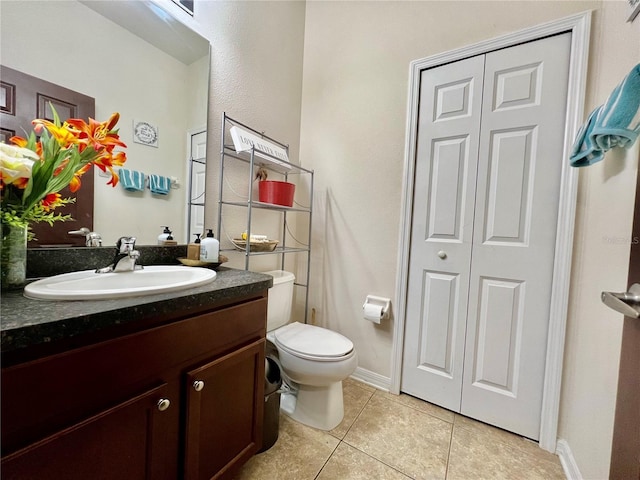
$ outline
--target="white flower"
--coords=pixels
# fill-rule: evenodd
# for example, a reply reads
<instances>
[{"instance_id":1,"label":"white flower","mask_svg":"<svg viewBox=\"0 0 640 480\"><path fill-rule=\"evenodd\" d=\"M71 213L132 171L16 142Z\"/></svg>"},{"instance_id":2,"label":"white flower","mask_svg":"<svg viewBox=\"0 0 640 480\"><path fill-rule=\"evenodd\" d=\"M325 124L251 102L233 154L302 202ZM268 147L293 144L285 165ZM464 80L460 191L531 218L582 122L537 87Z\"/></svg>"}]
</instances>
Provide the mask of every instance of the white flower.
<instances>
[{"instance_id":1,"label":"white flower","mask_svg":"<svg viewBox=\"0 0 640 480\"><path fill-rule=\"evenodd\" d=\"M34 163L39 157L35 152L26 148L0 143L0 178L4 184L11 184L20 179L27 179L31 178L32 167Z\"/></svg>"},{"instance_id":2,"label":"white flower","mask_svg":"<svg viewBox=\"0 0 640 480\"><path fill-rule=\"evenodd\" d=\"M29 149L20 147L15 145L11 145L4 143L0 143L0 155L4 158L5 156L17 158L29 158L35 160L39 159L38 155L33 151Z\"/></svg>"}]
</instances>

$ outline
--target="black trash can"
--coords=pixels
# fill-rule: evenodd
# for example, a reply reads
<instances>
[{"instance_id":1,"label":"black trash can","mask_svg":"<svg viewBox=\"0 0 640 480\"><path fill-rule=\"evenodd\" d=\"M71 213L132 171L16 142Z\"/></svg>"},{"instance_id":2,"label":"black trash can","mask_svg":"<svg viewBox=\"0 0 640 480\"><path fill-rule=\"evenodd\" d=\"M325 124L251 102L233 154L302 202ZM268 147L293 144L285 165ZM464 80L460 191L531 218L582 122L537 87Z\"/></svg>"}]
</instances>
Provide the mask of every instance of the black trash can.
<instances>
[{"instance_id":1,"label":"black trash can","mask_svg":"<svg viewBox=\"0 0 640 480\"><path fill-rule=\"evenodd\" d=\"M263 419L263 442L262 447L258 453L265 451L272 447L278 439L279 429L279 420L280 400L281 394L279 390L282 384L282 378L280 368L274 359L266 357L265 362L265 376L264 391L265 399Z\"/></svg>"}]
</instances>

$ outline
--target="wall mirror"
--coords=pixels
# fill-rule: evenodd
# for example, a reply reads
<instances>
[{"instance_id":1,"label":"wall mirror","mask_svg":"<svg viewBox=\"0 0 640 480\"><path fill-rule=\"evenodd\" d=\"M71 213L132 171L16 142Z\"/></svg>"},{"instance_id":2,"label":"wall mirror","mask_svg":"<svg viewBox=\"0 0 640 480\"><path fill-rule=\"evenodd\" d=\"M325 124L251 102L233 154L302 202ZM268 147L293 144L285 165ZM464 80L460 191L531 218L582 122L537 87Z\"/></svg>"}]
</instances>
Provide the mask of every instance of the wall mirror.
<instances>
[{"instance_id":1,"label":"wall mirror","mask_svg":"<svg viewBox=\"0 0 640 480\"><path fill-rule=\"evenodd\" d=\"M127 161L125 168L172 178L177 182L167 195L152 195L148 188L141 192L131 192L118 185L114 188L105 184L109 181L94 168L94 187L93 230L101 235L105 246L113 245L121 235L135 235L139 245L154 244L164 225L170 227L178 243L186 243L190 217L195 224L202 212L189 198L191 176L203 178L210 65L209 42L177 20L171 11L171 2L161 8L157 2L133 0L119 1L34 0L27 2L2 2L0 54L2 65L95 98L95 119L105 120L114 112L120 112L119 135L127 145ZM157 142L140 142L135 136L135 124L147 124L156 129ZM201 162L195 170L191 166L190 156ZM69 223L69 231L83 226Z\"/></svg>"}]
</instances>

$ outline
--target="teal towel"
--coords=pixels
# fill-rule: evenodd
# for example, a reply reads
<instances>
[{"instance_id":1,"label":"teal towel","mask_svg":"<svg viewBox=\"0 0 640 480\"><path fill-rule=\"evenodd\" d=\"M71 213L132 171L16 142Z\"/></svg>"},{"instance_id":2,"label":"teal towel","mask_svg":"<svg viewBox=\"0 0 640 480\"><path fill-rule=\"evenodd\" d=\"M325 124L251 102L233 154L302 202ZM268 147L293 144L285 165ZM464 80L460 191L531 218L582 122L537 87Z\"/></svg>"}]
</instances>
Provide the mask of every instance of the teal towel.
<instances>
[{"instance_id":1,"label":"teal towel","mask_svg":"<svg viewBox=\"0 0 640 480\"><path fill-rule=\"evenodd\" d=\"M579 131L573 146L570 158L573 167L587 166L602 160L605 152L616 146L630 148L640 134L640 64L638 64L613 91L605 103L593 111Z\"/></svg>"},{"instance_id":2,"label":"teal towel","mask_svg":"<svg viewBox=\"0 0 640 480\"><path fill-rule=\"evenodd\" d=\"M121 168L118 173L120 181L124 189L128 191L143 191L145 186L144 177L144 173L138 171Z\"/></svg>"},{"instance_id":3,"label":"teal towel","mask_svg":"<svg viewBox=\"0 0 640 480\"><path fill-rule=\"evenodd\" d=\"M150 174L149 177L150 182L149 186L151 193L159 195L166 195L170 192L171 182L169 177L162 176L154 174Z\"/></svg>"}]
</instances>

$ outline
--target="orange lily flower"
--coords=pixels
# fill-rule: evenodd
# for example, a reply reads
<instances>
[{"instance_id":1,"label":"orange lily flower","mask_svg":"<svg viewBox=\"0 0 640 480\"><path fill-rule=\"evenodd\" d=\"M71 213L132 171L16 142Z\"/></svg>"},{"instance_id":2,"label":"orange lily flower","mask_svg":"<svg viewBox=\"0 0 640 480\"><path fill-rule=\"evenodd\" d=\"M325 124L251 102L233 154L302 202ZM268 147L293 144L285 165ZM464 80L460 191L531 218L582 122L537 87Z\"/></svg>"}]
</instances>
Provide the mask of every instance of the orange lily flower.
<instances>
[{"instance_id":1,"label":"orange lily flower","mask_svg":"<svg viewBox=\"0 0 640 480\"><path fill-rule=\"evenodd\" d=\"M94 164L104 172L109 171L111 175L111 180L107 184L115 187L119 181L119 177L112 168L115 166L121 166L125 164L126 160L126 154L121 151L111 154L111 148L95 160Z\"/></svg>"},{"instance_id":2,"label":"orange lily flower","mask_svg":"<svg viewBox=\"0 0 640 480\"><path fill-rule=\"evenodd\" d=\"M28 142L25 138L17 136L13 136L8 140L12 143L22 148L26 148Z\"/></svg>"},{"instance_id":3,"label":"orange lily flower","mask_svg":"<svg viewBox=\"0 0 640 480\"><path fill-rule=\"evenodd\" d=\"M45 127L56 140L61 147L66 148L71 145L79 142L77 135L69 126L69 125L66 121L62 126L58 126L48 120L40 119L36 119L31 122L33 123L35 132L40 134Z\"/></svg>"},{"instance_id":4,"label":"orange lily flower","mask_svg":"<svg viewBox=\"0 0 640 480\"><path fill-rule=\"evenodd\" d=\"M113 169L110 165L106 165L97 163L95 164L101 171L105 172L109 171L111 175L111 179L107 182L107 185L111 185L114 187L116 186L119 180L119 176L118 175Z\"/></svg>"},{"instance_id":5,"label":"orange lily flower","mask_svg":"<svg viewBox=\"0 0 640 480\"><path fill-rule=\"evenodd\" d=\"M107 182L107 185L112 185L112 187L114 187L118 184L119 180L119 176L113 169L109 169L112 176L109 182Z\"/></svg>"},{"instance_id":6,"label":"orange lily flower","mask_svg":"<svg viewBox=\"0 0 640 480\"><path fill-rule=\"evenodd\" d=\"M123 151L119 151L112 155L111 156L111 164L114 166L122 166L125 164L126 160L126 155Z\"/></svg>"},{"instance_id":7,"label":"orange lily flower","mask_svg":"<svg viewBox=\"0 0 640 480\"><path fill-rule=\"evenodd\" d=\"M12 143L17 146L24 148L26 148L28 143L28 140L22 137L17 136L13 136L8 140ZM41 159L42 157L42 152L43 154L42 145L40 141L39 141L35 143L36 147L36 153Z\"/></svg>"},{"instance_id":8,"label":"orange lily flower","mask_svg":"<svg viewBox=\"0 0 640 480\"><path fill-rule=\"evenodd\" d=\"M95 163L95 164L102 172L106 172L108 171L111 175L111 179L107 183L107 185L111 185L114 187L116 186L119 180L119 176L118 175L113 169L111 165L107 165L100 163Z\"/></svg>"},{"instance_id":9,"label":"orange lily flower","mask_svg":"<svg viewBox=\"0 0 640 480\"><path fill-rule=\"evenodd\" d=\"M53 209L62 204L60 201L62 196L58 193L50 193L45 196L41 202L43 209L48 212Z\"/></svg>"},{"instance_id":10,"label":"orange lily flower","mask_svg":"<svg viewBox=\"0 0 640 480\"><path fill-rule=\"evenodd\" d=\"M99 122L89 117L89 125L81 119L72 119L66 120L70 127L76 131L81 142L87 143L90 147L91 145L96 152L105 149L111 152L115 146L126 147L126 145L120 140L117 131L112 131L119 119L119 113L112 114L110 118L104 122Z\"/></svg>"},{"instance_id":11,"label":"orange lily flower","mask_svg":"<svg viewBox=\"0 0 640 480\"><path fill-rule=\"evenodd\" d=\"M72 179L69 184L70 192L74 193L79 190L81 186L81 182L80 177L85 173L91 168L91 164L88 163L74 173L74 177Z\"/></svg>"},{"instance_id":12,"label":"orange lily flower","mask_svg":"<svg viewBox=\"0 0 640 480\"><path fill-rule=\"evenodd\" d=\"M4 186L8 184L12 185L19 189L24 190L26 187L30 179L22 177L18 178L11 182L7 182L6 183L5 178L1 171L0 174L0 190L4 189Z\"/></svg>"},{"instance_id":13,"label":"orange lily flower","mask_svg":"<svg viewBox=\"0 0 640 480\"><path fill-rule=\"evenodd\" d=\"M55 177L59 175L67 166L69 161L68 157L67 159L63 160L59 166L54 170L53 175Z\"/></svg>"}]
</instances>

